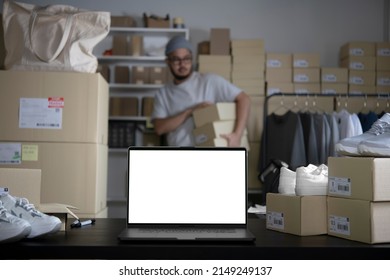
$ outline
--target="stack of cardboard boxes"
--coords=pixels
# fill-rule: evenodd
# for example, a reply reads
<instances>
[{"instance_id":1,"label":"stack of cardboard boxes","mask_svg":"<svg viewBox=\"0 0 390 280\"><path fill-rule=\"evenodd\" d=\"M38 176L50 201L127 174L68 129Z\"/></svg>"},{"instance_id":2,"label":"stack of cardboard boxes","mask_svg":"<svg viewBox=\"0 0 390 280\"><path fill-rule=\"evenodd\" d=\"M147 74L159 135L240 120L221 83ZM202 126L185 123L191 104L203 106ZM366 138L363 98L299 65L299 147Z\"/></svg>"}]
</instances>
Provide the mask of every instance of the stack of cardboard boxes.
<instances>
[{"instance_id":1,"label":"stack of cardboard boxes","mask_svg":"<svg viewBox=\"0 0 390 280\"><path fill-rule=\"evenodd\" d=\"M108 112L108 84L99 74L63 72L0 71L0 83L2 87L0 97L0 118L7 121L0 122L0 158L1 168L41 169L42 175L42 181L40 198L42 203L60 203L74 206L78 208L78 214L82 217L105 217L107 212L106 201L107 194Z\"/></svg>"},{"instance_id":2,"label":"stack of cardboard boxes","mask_svg":"<svg viewBox=\"0 0 390 280\"><path fill-rule=\"evenodd\" d=\"M210 37L209 46L205 52L198 52L198 71L201 73L214 73L219 75L225 78L226 80L231 81L231 68L230 41L230 29L226 28L212 28L210 32Z\"/></svg>"},{"instance_id":3,"label":"stack of cardboard boxes","mask_svg":"<svg viewBox=\"0 0 390 280\"><path fill-rule=\"evenodd\" d=\"M236 107L235 103L217 103L204 108L198 109L194 111L193 115L195 126L193 133L196 146L214 146L227 147L227 140L221 137L221 134L226 134L230 133L234 130L236 114ZM241 146L249 148L247 133L246 129L241 141Z\"/></svg>"},{"instance_id":4,"label":"stack of cardboard boxes","mask_svg":"<svg viewBox=\"0 0 390 280\"><path fill-rule=\"evenodd\" d=\"M388 42L380 42L376 43L376 92L380 94L389 94L390 92L390 43Z\"/></svg>"},{"instance_id":5,"label":"stack of cardboard boxes","mask_svg":"<svg viewBox=\"0 0 390 280\"><path fill-rule=\"evenodd\" d=\"M236 85L244 90L248 94L252 96L264 96L265 84L264 78L265 66L265 56L264 41L261 39L249 39L245 40L232 40L231 43L232 65L232 82Z\"/></svg>"},{"instance_id":6,"label":"stack of cardboard boxes","mask_svg":"<svg viewBox=\"0 0 390 280\"><path fill-rule=\"evenodd\" d=\"M293 70L292 67L292 54L288 53L277 53L267 52L266 55L266 72L265 76L267 89L266 90L267 95L271 95L275 93L294 93L294 87L292 81Z\"/></svg>"},{"instance_id":7,"label":"stack of cardboard boxes","mask_svg":"<svg viewBox=\"0 0 390 280\"><path fill-rule=\"evenodd\" d=\"M294 93L300 94L303 93L320 93L320 55L316 53L293 53L293 73Z\"/></svg>"},{"instance_id":8,"label":"stack of cardboard boxes","mask_svg":"<svg viewBox=\"0 0 390 280\"><path fill-rule=\"evenodd\" d=\"M388 171L390 167L390 160L386 158L358 157L329 157L328 162L329 171L328 182L328 196L302 196L275 194L271 193L267 194L267 228L273 230L302 236L327 234L333 236L366 243L390 243L390 222L388 218L390 214L390 175Z\"/></svg>"},{"instance_id":9,"label":"stack of cardboard boxes","mask_svg":"<svg viewBox=\"0 0 390 280\"><path fill-rule=\"evenodd\" d=\"M349 88L348 93L369 94L376 94L376 66L375 47L375 43L371 42L349 42L341 46L340 51L340 66L349 69L349 79L348 77Z\"/></svg>"}]
</instances>

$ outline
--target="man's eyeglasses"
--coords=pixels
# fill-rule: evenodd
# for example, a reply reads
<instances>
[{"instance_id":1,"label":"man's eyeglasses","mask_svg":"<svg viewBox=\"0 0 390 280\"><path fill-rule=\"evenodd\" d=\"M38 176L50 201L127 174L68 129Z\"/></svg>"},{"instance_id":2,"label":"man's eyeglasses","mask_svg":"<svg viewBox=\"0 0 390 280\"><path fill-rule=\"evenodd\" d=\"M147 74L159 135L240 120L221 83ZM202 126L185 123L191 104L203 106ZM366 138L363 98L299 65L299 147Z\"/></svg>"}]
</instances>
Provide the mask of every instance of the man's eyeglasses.
<instances>
[{"instance_id":1,"label":"man's eyeglasses","mask_svg":"<svg viewBox=\"0 0 390 280\"><path fill-rule=\"evenodd\" d=\"M173 57L172 57L168 59L173 65L177 66L181 64L181 63L186 64L188 64L192 62L192 56L187 56L183 58Z\"/></svg>"}]
</instances>

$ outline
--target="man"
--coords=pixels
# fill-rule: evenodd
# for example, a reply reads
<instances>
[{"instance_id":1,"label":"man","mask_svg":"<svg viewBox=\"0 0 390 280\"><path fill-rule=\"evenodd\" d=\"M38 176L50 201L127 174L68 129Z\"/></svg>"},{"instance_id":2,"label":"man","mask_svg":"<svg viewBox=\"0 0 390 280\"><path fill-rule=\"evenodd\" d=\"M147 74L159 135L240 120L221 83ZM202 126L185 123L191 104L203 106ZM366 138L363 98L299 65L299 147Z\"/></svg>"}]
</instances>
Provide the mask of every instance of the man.
<instances>
[{"instance_id":1,"label":"man","mask_svg":"<svg viewBox=\"0 0 390 280\"><path fill-rule=\"evenodd\" d=\"M166 62L173 76L173 81L168 83L156 93L154 104L154 110L152 116L152 120L154 124L155 130L158 135L167 134L167 142L169 146L194 146L194 138L192 132L194 128L194 124L192 114L194 110L219 102L236 102L236 121L233 133L219 136L227 139L229 147L240 146L241 138L245 129L250 109L250 100L248 95L238 88L218 75L212 74L202 74L193 70L193 49L191 44L182 36L176 36L169 41L166 47L165 53L167 57Z\"/></svg>"}]
</instances>

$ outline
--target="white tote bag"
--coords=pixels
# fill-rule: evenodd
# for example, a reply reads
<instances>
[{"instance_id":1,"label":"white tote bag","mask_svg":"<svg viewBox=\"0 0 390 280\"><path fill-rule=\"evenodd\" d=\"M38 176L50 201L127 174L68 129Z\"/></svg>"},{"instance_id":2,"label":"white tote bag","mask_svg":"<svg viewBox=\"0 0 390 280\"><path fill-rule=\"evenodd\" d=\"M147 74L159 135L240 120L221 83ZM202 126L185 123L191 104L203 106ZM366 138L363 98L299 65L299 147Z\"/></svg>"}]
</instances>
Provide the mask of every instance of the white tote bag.
<instances>
[{"instance_id":1,"label":"white tote bag","mask_svg":"<svg viewBox=\"0 0 390 280\"><path fill-rule=\"evenodd\" d=\"M71 6L63 5L51 5L44 7L28 4L4 0L3 9L3 21L6 55L4 64L6 69L21 70L66 71L70 71L95 73L98 65L97 59L92 52L94 47L107 36L110 26L110 12L104 12L86 11Z\"/></svg>"}]
</instances>

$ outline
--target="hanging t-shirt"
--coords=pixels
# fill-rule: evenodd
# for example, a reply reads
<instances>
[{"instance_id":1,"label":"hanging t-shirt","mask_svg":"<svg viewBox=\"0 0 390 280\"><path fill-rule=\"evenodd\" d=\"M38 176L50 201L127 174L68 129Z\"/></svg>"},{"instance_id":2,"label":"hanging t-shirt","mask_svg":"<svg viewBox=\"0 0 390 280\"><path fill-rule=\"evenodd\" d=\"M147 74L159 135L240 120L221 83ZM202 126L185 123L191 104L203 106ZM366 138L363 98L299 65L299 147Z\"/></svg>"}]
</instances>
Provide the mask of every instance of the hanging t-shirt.
<instances>
[{"instance_id":1,"label":"hanging t-shirt","mask_svg":"<svg viewBox=\"0 0 390 280\"><path fill-rule=\"evenodd\" d=\"M202 74L198 72L193 72L187 81L177 85L172 82L163 87L156 93L154 101L154 110L152 115L152 119L161 118L165 118L179 114L185 110L203 102L217 103L218 102L234 102L238 95L242 90L218 75L212 74ZM194 122L192 117L190 117L175 130L167 134L167 142L169 146L194 146L195 142L193 136Z\"/></svg>"}]
</instances>

